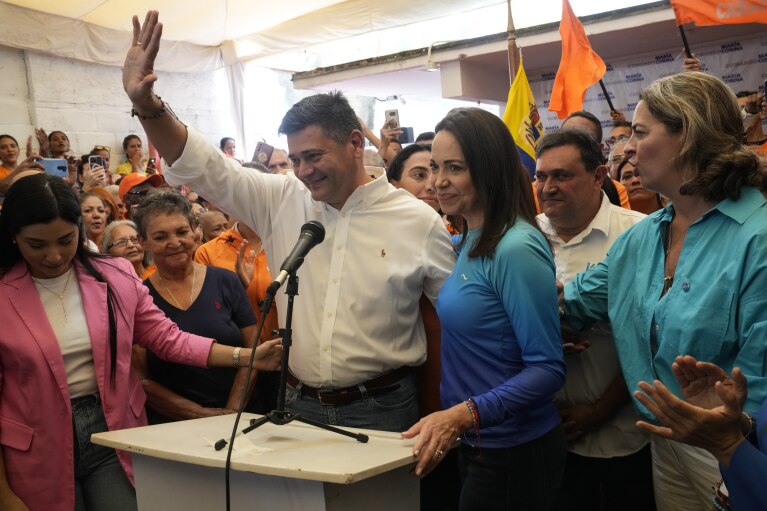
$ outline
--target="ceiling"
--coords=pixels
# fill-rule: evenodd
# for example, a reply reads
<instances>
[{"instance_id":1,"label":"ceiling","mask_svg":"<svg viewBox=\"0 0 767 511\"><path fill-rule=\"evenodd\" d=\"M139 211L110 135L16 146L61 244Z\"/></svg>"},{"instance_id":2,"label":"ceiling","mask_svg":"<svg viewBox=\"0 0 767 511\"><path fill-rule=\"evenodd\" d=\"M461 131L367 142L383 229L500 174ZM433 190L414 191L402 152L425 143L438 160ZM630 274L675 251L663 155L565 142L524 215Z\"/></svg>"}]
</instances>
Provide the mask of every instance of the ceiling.
<instances>
[{"instance_id":1,"label":"ceiling","mask_svg":"<svg viewBox=\"0 0 767 511\"><path fill-rule=\"evenodd\" d=\"M504 102L508 91L508 44L504 34L435 47L430 58L443 69L429 73L427 51L411 52L401 58L386 57L294 74L295 87L319 90L342 89L348 93L366 96L379 96L393 94L426 98L445 97L442 76L450 65L457 63L480 71L487 77L507 79L498 89L503 95L490 101ZM682 43L671 7L656 4L645 9L637 9L622 16L615 12L593 17L584 23L592 47L606 62L624 60L643 54L651 54L661 51L676 55L682 51ZM518 31L517 44L521 49L528 74L556 69L561 55L561 43L558 26L554 25ZM732 38L763 34L765 25L753 24L703 27L686 26L685 31L691 47ZM466 97L450 96L456 99L475 99Z\"/></svg>"}]
</instances>

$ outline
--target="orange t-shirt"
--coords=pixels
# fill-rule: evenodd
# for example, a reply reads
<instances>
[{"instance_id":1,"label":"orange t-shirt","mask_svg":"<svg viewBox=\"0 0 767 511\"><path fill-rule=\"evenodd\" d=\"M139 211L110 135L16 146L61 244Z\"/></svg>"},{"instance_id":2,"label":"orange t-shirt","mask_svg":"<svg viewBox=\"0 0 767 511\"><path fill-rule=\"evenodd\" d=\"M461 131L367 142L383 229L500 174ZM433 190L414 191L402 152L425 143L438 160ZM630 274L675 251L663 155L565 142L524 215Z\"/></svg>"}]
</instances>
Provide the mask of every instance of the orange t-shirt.
<instances>
[{"instance_id":1,"label":"orange t-shirt","mask_svg":"<svg viewBox=\"0 0 767 511\"><path fill-rule=\"evenodd\" d=\"M12 170L0 165L0 180L4 179L10 175L12 171Z\"/></svg>"},{"instance_id":2,"label":"orange t-shirt","mask_svg":"<svg viewBox=\"0 0 767 511\"><path fill-rule=\"evenodd\" d=\"M223 232L216 238L200 246L195 253L194 260L199 263L222 268L235 272L237 256L243 241L242 235L236 229L232 228ZM265 298L266 292L272 280L268 267L268 263L263 249L256 258L253 278L246 291L252 307L259 321L261 316L259 302ZM273 338L272 330L278 328L276 306L274 302L270 311L267 316L261 337L261 341Z\"/></svg>"}]
</instances>

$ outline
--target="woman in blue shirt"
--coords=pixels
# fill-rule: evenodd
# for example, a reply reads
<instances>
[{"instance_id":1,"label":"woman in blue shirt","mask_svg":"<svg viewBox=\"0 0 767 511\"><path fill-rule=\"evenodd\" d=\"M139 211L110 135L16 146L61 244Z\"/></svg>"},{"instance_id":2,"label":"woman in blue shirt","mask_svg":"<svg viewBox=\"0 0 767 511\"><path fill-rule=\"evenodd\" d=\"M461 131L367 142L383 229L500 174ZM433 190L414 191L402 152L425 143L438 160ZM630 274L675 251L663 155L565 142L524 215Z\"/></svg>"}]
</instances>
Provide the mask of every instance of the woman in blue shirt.
<instances>
[{"instance_id":1,"label":"woman in blue shirt","mask_svg":"<svg viewBox=\"0 0 767 511\"><path fill-rule=\"evenodd\" d=\"M566 320L581 330L596 321L611 321L617 350L627 385L635 389L640 381L660 381L676 395L682 395L671 368L676 356L683 354L718 365L728 372L738 365L750 382L745 409L754 414L767 396L764 360L767 352L767 269L763 259L767 253L767 202L762 194L767 186L767 175L760 160L742 144L742 122L734 93L719 79L703 73L687 72L657 80L642 92L633 120L633 133L625 148L625 155L634 165L645 187L668 197L672 203L633 227L615 242L604 261L576 278L564 290ZM655 436L652 440L655 495L658 511L702 510L710 506L711 488L720 477L716 461L707 451ZM638 411L650 422L656 418L637 400Z\"/></svg>"},{"instance_id":2,"label":"woman in blue shirt","mask_svg":"<svg viewBox=\"0 0 767 511\"><path fill-rule=\"evenodd\" d=\"M442 325L442 357L441 400L445 410L428 415L402 435L408 439L419 435L414 447L417 475L422 476L430 471L461 436L460 461L463 482L460 510L548 510L554 502L563 476L566 448L553 396L564 385L565 375L556 299L555 268L548 243L535 222L535 209L528 175L521 167L510 132L498 117L474 107L454 112L437 124L431 159L432 178L443 213L464 217L462 249L454 270L440 291L436 308Z\"/></svg>"}]
</instances>

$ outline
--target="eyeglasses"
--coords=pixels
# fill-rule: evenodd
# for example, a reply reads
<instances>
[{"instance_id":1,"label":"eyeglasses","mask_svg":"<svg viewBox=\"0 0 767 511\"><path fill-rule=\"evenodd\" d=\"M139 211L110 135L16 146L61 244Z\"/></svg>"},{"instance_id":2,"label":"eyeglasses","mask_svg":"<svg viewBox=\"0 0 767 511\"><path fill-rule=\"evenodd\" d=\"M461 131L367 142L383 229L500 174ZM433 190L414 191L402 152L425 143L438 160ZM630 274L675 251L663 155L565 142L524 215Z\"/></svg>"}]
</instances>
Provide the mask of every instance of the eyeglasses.
<instances>
[{"instance_id":1,"label":"eyeglasses","mask_svg":"<svg viewBox=\"0 0 767 511\"><path fill-rule=\"evenodd\" d=\"M620 142L626 142L628 141L630 137L626 135L622 135L615 138L607 138L606 142L608 146L612 146Z\"/></svg>"},{"instance_id":2,"label":"eyeglasses","mask_svg":"<svg viewBox=\"0 0 767 511\"><path fill-rule=\"evenodd\" d=\"M133 236L127 238L122 238L115 240L107 246L109 249L114 248L122 248L126 246L129 242L134 245L139 245L139 241L137 237Z\"/></svg>"}]
</instances>

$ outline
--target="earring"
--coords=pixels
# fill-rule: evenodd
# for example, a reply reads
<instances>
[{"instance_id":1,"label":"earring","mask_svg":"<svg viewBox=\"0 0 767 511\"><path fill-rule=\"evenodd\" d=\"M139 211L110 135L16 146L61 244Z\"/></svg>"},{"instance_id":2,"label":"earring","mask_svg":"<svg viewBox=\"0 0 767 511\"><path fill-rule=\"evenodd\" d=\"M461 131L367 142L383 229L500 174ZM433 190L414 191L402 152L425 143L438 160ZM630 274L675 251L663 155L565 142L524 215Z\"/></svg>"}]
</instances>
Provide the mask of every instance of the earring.
<instances>
[{"instance_id":1,"label":"earring","mask_svg":"<svg viewBox=\"0 0 767 511\"><path fill-rule=\"evenodd\" d=\"M12 242L15 246L17 243L16 239L13 239Z\"/></svg>"}]
</instances>

